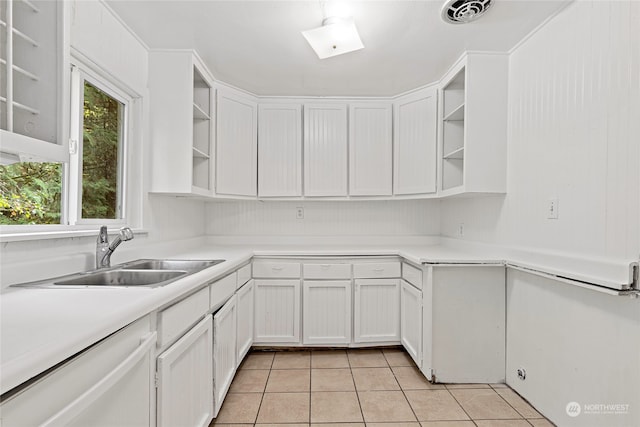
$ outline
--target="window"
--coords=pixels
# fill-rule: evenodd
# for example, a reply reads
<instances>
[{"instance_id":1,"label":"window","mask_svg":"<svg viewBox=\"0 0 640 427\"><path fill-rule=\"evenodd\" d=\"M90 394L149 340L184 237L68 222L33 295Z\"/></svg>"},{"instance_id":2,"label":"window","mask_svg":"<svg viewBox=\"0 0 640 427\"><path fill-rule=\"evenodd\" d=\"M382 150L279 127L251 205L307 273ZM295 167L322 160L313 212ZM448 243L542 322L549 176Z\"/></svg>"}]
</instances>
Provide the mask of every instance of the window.
<instances>
[{"instance_id":1,"label":"window","mask_svg":"<svg viewBox=\"0 0 640 427\"><path fill-rule=\"evenodd\" d=\"M13 231L4 227L10 225L48 225L93 226L97 224L120 225L127 221L126 197L127 143L132 131L130 124L132 111L139 115L140 104L108 79L80 63L72 67L71 80L70 112L67 116L69 125L69 148L50 143L33 140L28 141L12 134L3 134L0 169L0 222L4 233ZM10 145L5 143L9 136L14 140ZM139 192L138 183L133 190L134 195Z\"/></svg>"},{"instance_id":2,"label":"window","mask_svg":"<svg viewBox=\"0 0 640 427\"><path fill-rule=\"evenodd\" d=\"M84 95L83 105L82 170L81 217L87 219L122 219L122 173L123 129L125 113L125 104L117 100L87 81L84 81L83 88Z\"/></svg>"},{"instance_id":3,"label":"window","mask_svg":"<svg viewBox=\"0 0 640 427\"><path fill-rule=\"evenodd\" d=\"M51 163L19 162L0 166L0 224L7 225L34 224L61 224L61 206L63 171L63 163ZM9 163L11 159L3 161Z\"/></svg>"}]
</instances>

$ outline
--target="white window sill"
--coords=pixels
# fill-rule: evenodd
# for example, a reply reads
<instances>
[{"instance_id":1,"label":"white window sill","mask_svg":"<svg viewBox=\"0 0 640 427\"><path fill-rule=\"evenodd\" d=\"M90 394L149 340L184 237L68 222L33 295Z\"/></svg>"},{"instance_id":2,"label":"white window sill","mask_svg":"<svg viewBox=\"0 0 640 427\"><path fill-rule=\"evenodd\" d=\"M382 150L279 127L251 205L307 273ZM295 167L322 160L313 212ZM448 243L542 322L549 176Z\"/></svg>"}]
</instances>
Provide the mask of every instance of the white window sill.
<instances>
[{"instance_id":1,"label":"white window sill","mask_svg":"<svg viewBox=\"0 0 640 427\"><path fill-rule=\"evenodd\" d=\"M19 232L2 233L0 230L0 243L23 241L43 240L52 239L71 238L91 236L98 236L99 227L94 227L90 229L73 229L45 231ZM143 229L133 229L134 235L139 236L144 235L148 235L148 231ZM119 232L119 228L108 228L108 234L116 234Z\"/></svg>"}]
</instances>

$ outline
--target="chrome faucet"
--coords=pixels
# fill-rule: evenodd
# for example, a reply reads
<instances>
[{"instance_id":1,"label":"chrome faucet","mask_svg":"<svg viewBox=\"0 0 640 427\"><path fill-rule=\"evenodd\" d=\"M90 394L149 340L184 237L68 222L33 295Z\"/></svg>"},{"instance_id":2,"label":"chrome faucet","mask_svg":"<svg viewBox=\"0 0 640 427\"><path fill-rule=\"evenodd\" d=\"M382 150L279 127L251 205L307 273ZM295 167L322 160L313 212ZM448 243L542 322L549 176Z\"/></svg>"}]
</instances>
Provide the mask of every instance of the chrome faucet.
<instances>
[{"instance_id":1,"label":"chrome faucet","mask_svg":"<svg viewBox=\"0 0 640 427\"><path fill-rule=\"evenodd\" d=\"M97 269L110 267L110 258L112 254L121 242L131 240L135 237L132 231L129 227L122 227L119 232L119 234L111 244L109 242L106 226L101 226L96 245L96 267Z\"/></svg>"}]
</instances>

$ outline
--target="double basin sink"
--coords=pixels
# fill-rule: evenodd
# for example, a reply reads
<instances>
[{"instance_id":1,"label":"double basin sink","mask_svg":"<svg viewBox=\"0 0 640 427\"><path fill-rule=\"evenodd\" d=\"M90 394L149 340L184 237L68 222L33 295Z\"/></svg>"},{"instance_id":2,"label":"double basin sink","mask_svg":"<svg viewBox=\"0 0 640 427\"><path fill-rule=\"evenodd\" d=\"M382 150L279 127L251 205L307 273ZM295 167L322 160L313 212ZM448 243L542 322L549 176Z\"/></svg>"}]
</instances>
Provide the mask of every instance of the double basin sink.
<instances>
[{"instance_id":1,"label":"double basin sink","mask_svg":"<svg viewBox=\"0 0 640 427\"><path fill-rule=\"evenodd\" d=\"M41 281L12 285L19 287L64 288L91 287L146 287L150 288L164 286L188 275L220 263L225 260L179 260L157 259L140 259L109 268L89 271Z\"/></svg>"}]
</instances>

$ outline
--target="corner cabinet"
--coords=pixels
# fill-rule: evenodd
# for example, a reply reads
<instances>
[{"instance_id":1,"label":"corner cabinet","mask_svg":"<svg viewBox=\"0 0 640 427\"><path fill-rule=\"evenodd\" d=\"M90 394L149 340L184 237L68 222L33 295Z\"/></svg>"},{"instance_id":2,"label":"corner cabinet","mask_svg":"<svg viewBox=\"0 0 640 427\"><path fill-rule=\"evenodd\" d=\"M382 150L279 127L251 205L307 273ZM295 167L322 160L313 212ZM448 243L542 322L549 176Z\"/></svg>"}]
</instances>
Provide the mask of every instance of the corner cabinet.
<instances>
[{"instance_id":1,"label":"corner cabinet","mask_svg":"<svg viewBox=\"0 0 640 427\"><path fill-rule=\"evenodd\" d=\"M149 57L150 112L151 118L151 161L152 165L151 192L208 196L213 195L213 139L215 124L215 110L213 81L202 62L193 51L151 51Z\"/></svg>"},{"instance_id":2,"label":"corner cabinet","mask_svg":"<svg viewBox=\"0 0 640 427\"><path fill-rule=\"evenodd\" d=\"M440 154L440 196L446 196L467 193L506 193L506 187L508 58L507 54L481 53L468 53L459 60L442 80L440 102L439 150Z\"/></svg>"},{"instance_id":3,"label":"corner cabinet","mask_svg":"<svg viewBox=\"0 0 640 427\"><path fill-rule=\"evenodd\" d=\"M408 195L429 194L437 192L436 180L437 158L437 88L426 88L398 98L394 104L394 186L393 191L395 195Z\"/></svg>"},{"instance_id":4,"label":"corner cabinet","mask_svg":"<svg viewBox=\"0 0 640 427\"><path fill-rule=\"evenodd\" d=\"M229 88L219 88L217 92L217 106L216 169L216 193L221 195L244 196L257 197L257 99Z\"/></svg>"}]
</instances>

